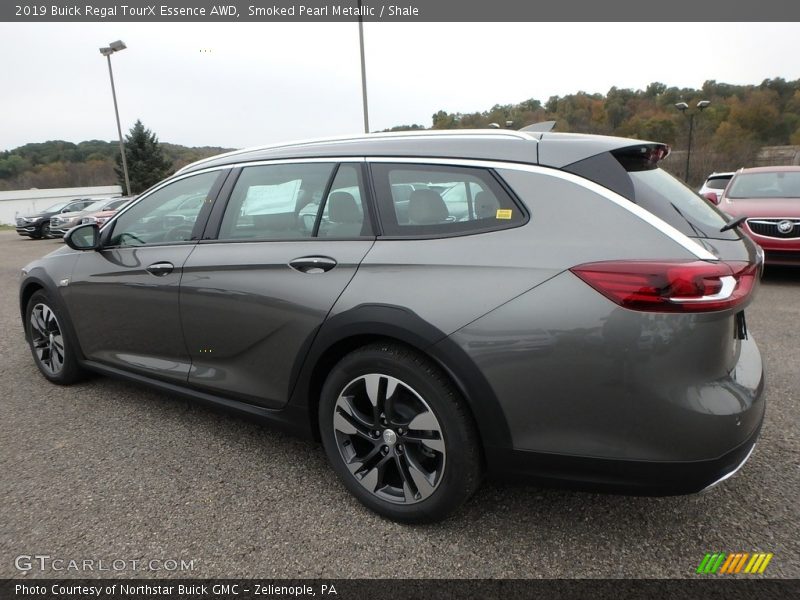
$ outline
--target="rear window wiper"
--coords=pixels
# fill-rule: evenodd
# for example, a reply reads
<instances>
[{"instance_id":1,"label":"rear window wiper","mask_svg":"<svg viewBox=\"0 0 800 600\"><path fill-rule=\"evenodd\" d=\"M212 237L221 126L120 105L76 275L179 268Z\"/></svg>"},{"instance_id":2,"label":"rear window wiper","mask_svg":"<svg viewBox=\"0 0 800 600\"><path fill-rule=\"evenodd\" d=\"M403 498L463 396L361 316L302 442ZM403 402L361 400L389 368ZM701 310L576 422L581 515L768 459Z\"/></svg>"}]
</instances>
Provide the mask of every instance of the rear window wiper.
<instances>
[{"instance_id":1,"label":"rear window wiper","mask_svg":"<svg viewBox=\"0 0 800 600\"><path fill-rule=\"evenodd\" d=\"M740 226L747 218L746 216L741 216L729 222L723 226L720 230L720 232L724 232Z\"/></svg>"}]
</instances>

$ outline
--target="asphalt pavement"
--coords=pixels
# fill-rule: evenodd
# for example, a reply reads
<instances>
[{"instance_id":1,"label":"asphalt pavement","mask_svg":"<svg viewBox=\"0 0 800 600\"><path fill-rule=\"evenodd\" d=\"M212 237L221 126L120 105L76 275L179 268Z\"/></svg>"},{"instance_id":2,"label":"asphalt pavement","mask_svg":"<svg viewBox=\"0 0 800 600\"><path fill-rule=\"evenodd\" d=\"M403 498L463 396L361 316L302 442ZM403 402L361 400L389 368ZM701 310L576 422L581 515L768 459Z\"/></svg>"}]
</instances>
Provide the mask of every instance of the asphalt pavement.
<instances>
[{"instance_id":1,"label":"asphalt pavement","mask_svg":"<svg viewBox=\"0 0 800 600\"><path fill-rule=\"evenodd\" d=\"M757 299L747 312L748 327L759 343L768 373L767 414L760 442L742 471L710 492L697 496L650 498L582 493L520 485L486 483L466 506L446 522L425 526L404 526L387 521L366 510L340 486L319 444L290 437L269 427L132 384L98 376L73 387L55 387L38 374L22 334L17 298L19 268L61 245L61 241L20 239L12 230L0 232L0 577L92 577L92 572L71 570L69 560L94 561L95 575L137 577L454 577L458 578L691 577L706 552L773 552L765 577L800 578L800 340L800 269L768 268Z\"/></svg>"}]
</instances>

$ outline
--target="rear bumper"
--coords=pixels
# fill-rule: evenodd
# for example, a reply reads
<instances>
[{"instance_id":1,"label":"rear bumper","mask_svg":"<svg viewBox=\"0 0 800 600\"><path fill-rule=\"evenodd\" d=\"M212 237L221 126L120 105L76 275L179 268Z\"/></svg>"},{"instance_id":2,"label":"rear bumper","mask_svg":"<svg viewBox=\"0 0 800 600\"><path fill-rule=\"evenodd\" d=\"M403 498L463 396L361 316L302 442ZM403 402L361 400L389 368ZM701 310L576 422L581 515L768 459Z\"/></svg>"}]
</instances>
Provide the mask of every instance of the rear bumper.
<instances>
[{"instance_id":1,"label":"rear bumper","mask_svg":"<svg viewBox=\"0 0 800 600\"><path fill-rule=\"evenodd\" d=\"M617 460L549 454L509 449L487 448L486 453L491 475L498 479L537 483L583 490L635 495L662 496L700 493L707 490L734 475L750 457L760 433L761 425L760 421L758 426L744 442L729 452L715 459L689 462L669 462Z\"/></svg>"},{"instance_id":2,"label":"rear bumper","mask_svg":"<svg viewBox=\"0 0 800 600\"><path fill-rule=\"evenodd\" d=\"M800 265L800 238L786 239L779 239L767 237L755 234L748 229L747 233L764 251L766 264Z\"/></svg>"}]
</instances>

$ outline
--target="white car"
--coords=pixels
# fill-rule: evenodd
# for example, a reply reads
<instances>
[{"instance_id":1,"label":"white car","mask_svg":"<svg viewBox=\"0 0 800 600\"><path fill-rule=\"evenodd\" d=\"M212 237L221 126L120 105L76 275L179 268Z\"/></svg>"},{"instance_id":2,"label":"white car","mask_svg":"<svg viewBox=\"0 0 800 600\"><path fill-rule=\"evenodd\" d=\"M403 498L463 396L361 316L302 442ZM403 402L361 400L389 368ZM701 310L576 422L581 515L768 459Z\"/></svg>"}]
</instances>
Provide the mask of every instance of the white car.
<instances>
[{"instance_id":1,"label":"white car","mask_svg":"<svg viewBox=\"0 0 800 600\"><path fill-rule=\"evenodd\" d=\"M735 172L714 172L708 176L706 180L697 193L714 204L718 204L723 192L733 176Z\"/></svg>"}]
</instances>

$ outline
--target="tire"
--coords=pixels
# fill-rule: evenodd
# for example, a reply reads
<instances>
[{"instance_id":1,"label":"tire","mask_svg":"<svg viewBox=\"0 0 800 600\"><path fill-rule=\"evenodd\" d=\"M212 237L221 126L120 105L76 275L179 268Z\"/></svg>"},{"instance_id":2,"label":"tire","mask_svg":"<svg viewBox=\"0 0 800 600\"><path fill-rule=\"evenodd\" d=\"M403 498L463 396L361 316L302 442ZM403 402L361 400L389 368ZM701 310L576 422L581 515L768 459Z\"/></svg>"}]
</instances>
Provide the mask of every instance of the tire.
<instances>
[{"instance_id":1,"label":"tire","mask_svg":"<svg viewBox=\"0 0 800 600\"><path fill-rule=\"evenodd\" d=\"M410 348L390 342L367 345L345 356L329 373L322 390L319 408L319 423L322 442L332 467L346 487L361 503L384 517L404 523L432 522L444 519L464 503L478 488L482 479L483 463L479 439L473 419L457 389L442 371L428 359Z\"/></svg>"},{"instance_id":2,"label":"tire","mask_svg":"<svg viewBox=\"0 0 800 600\"><path fill-rule=\"evenodd\" d=\"M50 221L46 221L41 225L40 229L40 233L39 237L41 238L48 239L51 237L50 228Z\"/></svg>"},{"instance_id":3,"label":"tire","mask_svg":"<svg viewBox=\"0 0 800 600\"><path fill-rule=\"evenodd\" d=\"M29 344L35 363L42 375L52 382L61 385L69 385L84 378L85 372L79 364L76 354L76 345L62 326L65 322L64 317L45 291L39 290L32 295L26 307L25 324Z\"/></svg>"}]
</instances>

